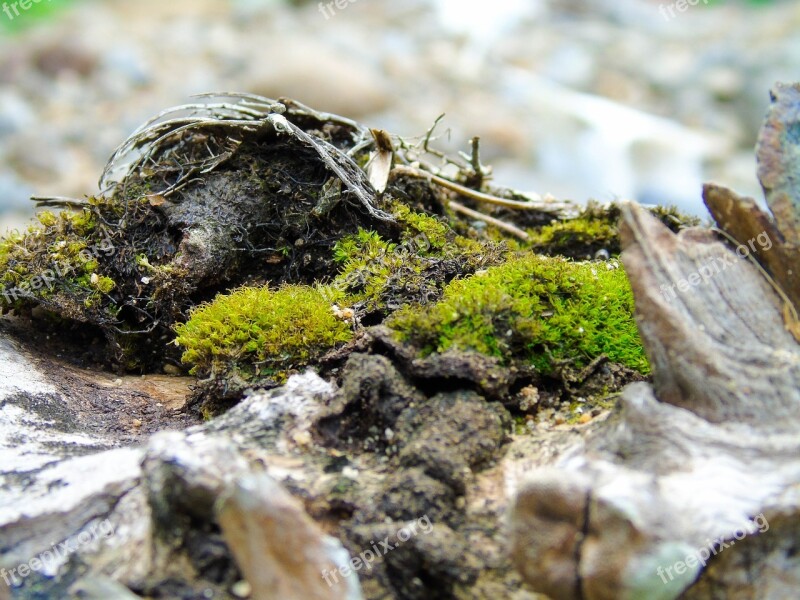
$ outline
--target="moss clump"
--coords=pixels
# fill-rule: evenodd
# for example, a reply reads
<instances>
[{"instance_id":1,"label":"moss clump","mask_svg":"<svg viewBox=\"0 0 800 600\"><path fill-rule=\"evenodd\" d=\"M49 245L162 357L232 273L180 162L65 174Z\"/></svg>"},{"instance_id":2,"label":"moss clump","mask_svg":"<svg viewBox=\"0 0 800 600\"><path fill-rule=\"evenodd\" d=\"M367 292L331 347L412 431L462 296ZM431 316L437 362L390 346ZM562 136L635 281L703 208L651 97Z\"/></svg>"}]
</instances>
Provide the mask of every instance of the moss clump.
<instances>
[{"instance_id":1,"label":"moss clump","mask_svg":"<svg viewBox=\"0 0 800 600\"><path fill-rule=\"evenodd\" d=\"M699 226L702 220L695 216L687 215L679 211L678 207L672 206L655 206L648 208L650 212L672 231L676 233L682 229L689 227Z\"/></svg>"},{"instance_id":2,"label":"moss clump","mask_svg":"<svg viewBox=\"0 0 800 600\"><path fill-rule=\"evenodd\" d=\"M553 222L534 229L527 229L530 238L528 243L533 250L552 256L559 255L578 260L592 259L599 250L605 250L611 256L617 255L621 252L618 223L620 218L620 206L615 203L603 205L590 201L577 217ZM686 227L698 225L698 218L681 214L676 207L665 207L657 206L650 209L651 213L674 232Z\"/></svg>"},{"instance_id":3,"label":"moss clump","mask_svg":"<svg viewBox=\"0 0 800 600\"><path fill-rule=\"evenodd\" d=\"M413 211L407 206L396 202L391 213L403 227L402 240L405 243L415 240L424 240L425 244L419 244L420 250L424 253L435 253L446 249L448 242L452 242L455 237L453 232L449 226L438 219L430 215Z\"/></svg>"},{"instance_id":4,"label":"moss clump","mask_svg":"<svg viewBox=\"0 0 800 600\"><path fill-rule=\"evenodd\" d=\"M387 241L374 231L361 230L338 241L334 248L334 261L341 265L339 273L327 290L332 294L329 300L355 307L358 317L373 314L382 317L407 304L426 304L439 298L445 285L455 278L471 274L478 270L502 262L504 253L503 245L492 242L479 242L456 235L446 223L433 216L415 212L403 205L394 206L394 215L402 227L398 242Z\"/></svg>"},{"instance_id":5,"label":"moss clump","mask_svg":"<svg viewBox=\"0 0 800 600\"><path fill-rule=\"evenodd\" d=\"M601 249L606 249L611 253L615 254L619 252L618 230L615 224L602 219L594 219L582 216L574 219L562 221L556 221L537 230L529 232L531 246L538 250L546 250L547 254L559 254L576 258L580 257L591 258L594 252Z\"/></svg>"},{"instance_id":6,"label":"moss clump","mask_svg":"<svg viewBox=\"0 0 800 600\"><path fill-rule=\"evenodd\" d=\"M624 272L616 260L605 263L575 263L562 258L524 255L470 277L448 283L440 302L425 309L409 306L392 315L386 324L396 330L401 340L413 343L426 355L453 347L480 352L501 359L506 365L517 360L531 363L545 373L564 361L570 361L579 368L601 354L644 373L648 367L633 316L633 297Z\"/></svg>"},{"instance_id":7,"label":"moss clump","mask_svg":"<svg viewBox=\"0 0 800 600\"><path fill-rule=\"evenodd\" d=\"M91 319L92 311L85 311L95 306L117 286L114 279L109 276L109 258L115 251L110 236L100 231L94 213L87 209L82 211L65 211L57 214L47 211L40 212L37 216L38 223L32 223L24 233L15 232L0 241L0 312L23 308L37 303L47 307L62 305L67 316L80 320Z\"/></svg>"},{"instance_id":8,"label":"moss clump","mask_svg":"<svg viewBox=\"0 0 800 600\"><path fill-rule=\"evenodd\" d=\"M352 336L351 326L334 314L332 307L320 290L305 285L285 285L275 291L267 286L241 288L194 309L188 321L176 327L176 343L185 348L182 358L184 363L191 365L191 373L249 381L255 378L270 378L278 382L283 382L290 373L310 364L336 345L349 341Z\"/></svg>"}]
</instances>

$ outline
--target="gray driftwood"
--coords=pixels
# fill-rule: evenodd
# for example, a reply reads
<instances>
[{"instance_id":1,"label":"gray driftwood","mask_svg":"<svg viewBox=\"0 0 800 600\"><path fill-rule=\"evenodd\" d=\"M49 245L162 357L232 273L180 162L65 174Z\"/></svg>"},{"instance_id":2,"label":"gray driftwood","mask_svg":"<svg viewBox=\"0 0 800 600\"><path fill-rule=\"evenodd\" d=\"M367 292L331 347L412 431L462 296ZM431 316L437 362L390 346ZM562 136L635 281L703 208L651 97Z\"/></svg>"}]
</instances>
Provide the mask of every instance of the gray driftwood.
<instances>
[{"instance_id":1,"label":"gray driftwood","mask_svg":"<svg viewBox=\"0 0 800 600\"><path fill-rule=\"evenodd\" d=\"M513 504L509 522L513 561L530 585L556 599L600 599L736 598L781 599L793 597L800 588L800 559L795 550L800 512L800 351L783 318L785 303L758 268L741 257L714 232L700 229L685 230L676 236L634 204L623 209L623 261L633 286L640 329L654 372L654 384L633 384L624 391L619 409L578 444L526 478Z\"/></svg>"}]
</instances>

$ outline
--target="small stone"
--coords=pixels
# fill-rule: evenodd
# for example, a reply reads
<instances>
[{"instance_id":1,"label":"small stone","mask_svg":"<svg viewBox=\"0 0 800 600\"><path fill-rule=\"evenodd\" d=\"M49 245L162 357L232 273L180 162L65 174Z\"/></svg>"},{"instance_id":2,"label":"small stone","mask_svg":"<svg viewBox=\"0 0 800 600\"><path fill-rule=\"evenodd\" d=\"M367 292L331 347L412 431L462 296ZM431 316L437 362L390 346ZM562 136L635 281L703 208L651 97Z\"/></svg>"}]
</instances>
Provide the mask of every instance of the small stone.
<instances>
[{"instance_id":1,"label":"small stone","mask_svg":"<svg viewBox=\"0 0 800 600\"><path fill-rule=\"evenodd\" d=\"M332 307L333 312L336 317L345 321L348 321L354 318L355 313L352 308L341 308L337 305L335 303Z\"/></svg>"},{"instance_id":2,"label":"small stone","mask_svg":"<svg viewBox=\"0 0 800 600\"><path fill-rule=\"evenodd\" d=\"M527 386L520 391L521 399L519 405L519 409L523 411L528 411L539 403L539 392L537 388L533 386Z\"/></svg>"},{"instance_id":3,"label":"small stone","mask_svg":"<svg viewBox=\"0 0 800 600\"><path fill-rule=\"evenodd\" d=\"M359 471L354 468L349 466L345 466L342 470L342 476L349 479L353 480L357 480L359 476Z\"/></svg>"},{"instance_id":4,"label":"small stone","mask_svg":"<svg viewBox=\"0 0 800 600\"><path fill-rule=\"evenodd\" d=\"M608 260L610 257L610 255L607 249L603 248L601 248L595 253L594 258L595 260L602 261Z\"/></svg>"},{"instance_id":5,"label":"small stone","mask_svg":"<svg viewBox=\"0 0 800 600\"><path fill-rule=\"evenodd\" d=\"M239 598L249 598L252 593L252 586L246 581L242 580L234 584L231 589L231 594Z\"/></svg>"},{"instance_id":6,"label":"small stone","mask_svg":"<svg viewBox=\"0 0 800 600\"><path fill-rule=\"evenodd\" d=\"M292 437L295 443L299 446L308 446L312 443L312 438L311 434L307 431L303 430L294 433Z\"/></svg>"},{"instance_id":7,"label":"small stone","mask_svg":"<svg viewBox=\"0 0 800 600\"><path fill-rule=\"evenodd\" d=\"M181 371L178 367L172 364L168 363L163 366L162 370L165 374L174 375L180 375Z\"/></svg>"}]
</instances>

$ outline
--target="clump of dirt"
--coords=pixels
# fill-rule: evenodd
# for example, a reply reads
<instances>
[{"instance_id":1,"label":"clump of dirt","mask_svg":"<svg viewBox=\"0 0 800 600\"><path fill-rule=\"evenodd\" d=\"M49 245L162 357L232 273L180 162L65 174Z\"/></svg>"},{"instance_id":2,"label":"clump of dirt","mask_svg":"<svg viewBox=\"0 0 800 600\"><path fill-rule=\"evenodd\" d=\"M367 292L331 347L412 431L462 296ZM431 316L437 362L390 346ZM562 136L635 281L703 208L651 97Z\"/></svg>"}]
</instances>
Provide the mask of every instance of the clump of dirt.
<instances>
[{"instance_id":1,"label":"clump of dirt","mask_svg":"<svg viewBox=\"0 0 800 600\"><path fill-rule=\"evenodd\" d=\"M353 124L318 119L303 109L269 108L283 111L274 125L256 120L257 110L240 107L249 120L235 121L227 110L212 104L204 110L218 115L213 128L201 117L170 118L174 111L147 125L112 157L110 170L136 150L145 153L134 161L121 181L113 183L105 195L83 201L50 200L43 202L68 209L58 215L44 211L26 233L10 235L0 245L0 264L5 272L0 281L0 306L26 315L38 305L63 318L96 326L107 338L113 351L109 356L111 364L124 369L159 370L165 362L179 363L179 350L172 345L172 326L187 319L189 309L223 291L242 285L291 282L309 284L330 279L334 270L332 249L336 241L365 227L392 239L399 233L390 216L372 206L380 202L356 162L367 153L348 154L366 133ZM349 187L328 194L343 177Z\"/></svg>"},{"instance_id":2,"label":"clump of dirt","mask_svg":"<svg viewBox=\"0 0 800 600\"><path fill-rule=\"evenodd\" d=\"M468 531L476 525L466 511L465 495L473 474L489 466L501 456L511 425L510 413L498 402L490 402L473 391L462 390L425 395L384 356L353 353L345 365L338 403L317 425L317 431L328 446L339 450L352 461L369 464L386 475L376 495L370 490L370 498L360 496L366 492L357 484L338 494L338 503L353 507L352 514L339 525L354 556L376 540L386 540L394 549L361 578L370 597L429 598L455 598L456 588L466 589L487 565L469 549ZM398 540L398 530L416 519L421 529L411 539Z\"/></svg>"},{"instance_id":3,"label":"clump of dirt","mask_svg":"<svg viewBox=\"0 0 800 600\"><path fill-rule=\"evenodd\" d=\"M367 598L495 598L520 589L519 579L503 558L504 536L496 509L471 506L476 480L502 458L516 423L549 413L551 421L555 420L551 405L571 404L581 397L583 408L612 406L608 399L627 382L643 378L637 372L600 360L579 371L562 364L560 373L547 376L523 365L510 368L480 353L454 350L421 359L408 345L398 342L387 327L376 327L354 345L360 351L349 354L340 372L341 387L328 413L317 421L315 429L320 444L340 459L331 463L327 472L343 474L322 504L329 507L314 516L338 523L340 536L354 557L375 546L387 551L375 553L377 560L359 575ZM344 472L355 464L365 480ZM528 435L530 429L523 427L520 433ZM537 401L530 402L532 389Z\"/></svg>"}]
</instances>

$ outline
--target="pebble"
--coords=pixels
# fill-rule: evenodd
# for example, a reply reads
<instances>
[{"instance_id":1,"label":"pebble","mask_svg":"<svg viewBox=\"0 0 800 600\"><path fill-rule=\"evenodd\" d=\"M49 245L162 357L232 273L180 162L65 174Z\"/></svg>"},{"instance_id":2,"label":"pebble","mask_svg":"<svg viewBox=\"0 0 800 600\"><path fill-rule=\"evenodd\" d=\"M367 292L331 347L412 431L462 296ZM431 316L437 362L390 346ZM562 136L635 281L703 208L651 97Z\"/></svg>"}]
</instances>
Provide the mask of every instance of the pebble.
<instances>
[{"instance_id":1,"label":"pebble","mask_svg":"<svg viewBox=\"0 0 800 600\"><path fill-rule=\"evenodd\" d=\"M231 593L238 598L249 598L252 593L252 586L246 581L242 580L234 584L231 589Z\"/></svg>"},{"instance_id":2,"label":"pebble","mask_svg":"<svg viewBox=\"0 0 800 600\"><path fill-rule=\"evenodd\" d=\"M0 135L5 136L21 131L29 127L34 123L36 116L34 111L21 95L12 89L3 89L0 93Z\"/></svg>"}]
</instances>

